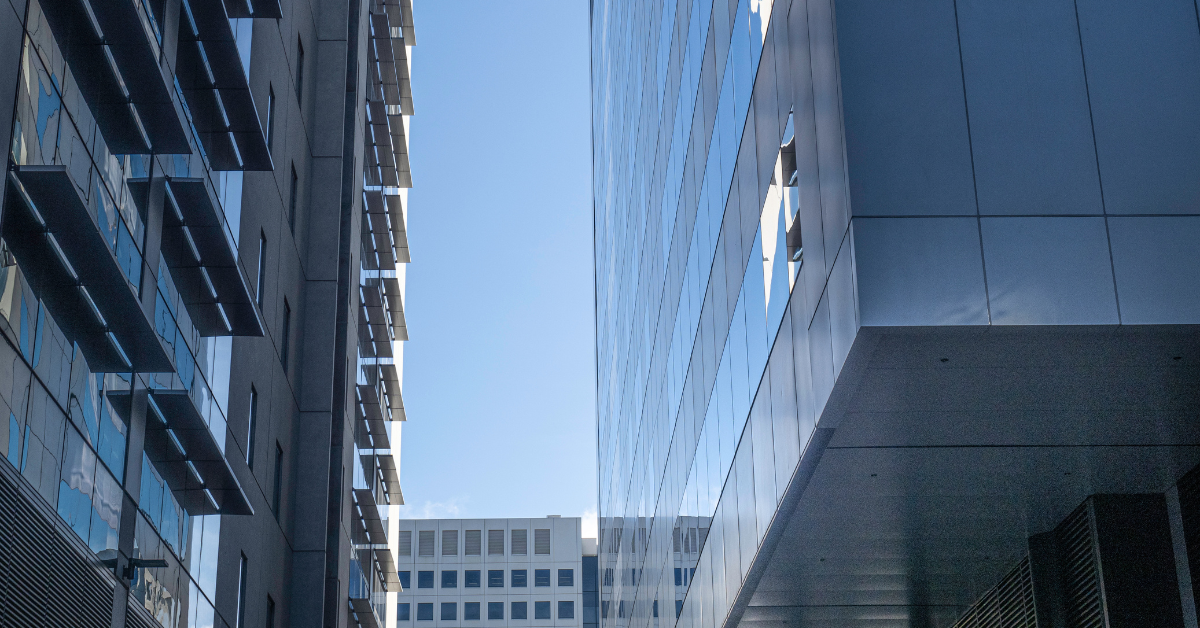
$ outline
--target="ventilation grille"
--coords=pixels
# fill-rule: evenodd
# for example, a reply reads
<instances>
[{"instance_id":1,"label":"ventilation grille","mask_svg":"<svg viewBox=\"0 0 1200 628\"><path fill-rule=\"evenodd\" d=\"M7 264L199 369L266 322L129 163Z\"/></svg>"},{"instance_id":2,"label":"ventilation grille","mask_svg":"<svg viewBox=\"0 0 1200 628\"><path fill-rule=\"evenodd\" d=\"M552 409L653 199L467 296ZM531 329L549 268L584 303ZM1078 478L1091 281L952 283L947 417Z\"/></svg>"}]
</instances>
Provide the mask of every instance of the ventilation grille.
<instances>
[{"instance_id":1,"label":"ventilation grille","mask_svg":"<svg viewBox=\"0 0 1200 628\"><path fill-rule=\"evenodd\" d=\"M418 556L434 556L435 532L431 530L422 530L418 532Z\"/></svg>"},{"instance_id":2,"label":"ventilation grille","mask_svg":"<svg viewBox=\"0 0 1200 628\"><path fill-rule=\"evenodd\" d=\"M488 555L504 555L504 530L488 530Z\"/></svg>"},{"instance_id":3,"label":"ventilation grille","mask_svg":"<svg viewBox=\"0 0 1200 628\"><path fill-rule=\"evenodd\" d=\"M511 531L511 555L526 555L528 552L528 534L526 529L515 529Z\"/></svg>"},{"instance_id":4,"label":"ventilation grille","mask_svg":"<svg viewBox=\"0 0 1200 628\"><path fill-rule=\"evenodd\" d=\"M458 556L458 530L442 530L442 556Z\"/></svg>"},{"instance_id":5,"label":"ventilation grille","mask_svg":"<svg viewBox=\"0 0 1200 628\"><path fill-rule=\"evenodd\" d=\"M551 552L551 537L549 529L534 529L534 535L535 555L549 555Z\"/></svg>"},{"instance_id":6,"label":"ventilation grille","mask_svg":"<svg viewBox=\"0 0 1200 628\"><path fill-rule=\"evenodd\" d=\"M90 563L91 553L63 526L56 525L58 519L39 495L18 483L24 483L6 461L0 464L0 508L0 587L0 626L40 627L77 626L110 626L115 582Z\"/></svg>"},{"instance_id":7,"label":"ventilation grille","mask_svg":"<svg viewBox=\"0 0 1200 628\"><path fill-rule=\"evenodd\" d=\"M1200 465L1186 474L1178 483L1178 493L1190 572L1193 576L1192 581L1194 599L1200 602Z\"/></svg>"},{"instance_id":8,"label":"ventilation grille","mask_svg":"<svg viewBox=\"0 0 1200 628\"><path fill-rule=\"evenodd\" d=\"M983 595L954 626L954 628L1037 628L1037 624L1029 559L1026 557L992 589Z\"/></svg>"},{"instance_id":9,"label":"ventilation grille","mask_svg":"<svg viewBox=\"0 0 1200 628\"><path fill-rule=\"evenodd\" d=\"M481 530L467 530L465 533L465 555L472 556L477 556L481 555L482 544L481 539L482 535Z\"/></svg>"},{"instance_id":10,"label":"ventilation grille","mask_svg":"<svg viewBox=\"0 0 1200 628\"><path fill-rule=\"evenodd\" d=\"M400 556L412 556L412 531L408 530L402 530L398 531L397 540L397 551Z\"/></svg>"},{"instance_id":11,"label":"ventilation grille","mask_svg":"<svg viewBox=\"0 0 1200 628\"><path fill-rule=\"evenodd\" d=\"M1059 551L1064 600L1069 628L1104 628L1105 624L1099 572L1096 556L1094 528L1091 515L1091 502L1089 499L1064 520L1055 531Z\"/></svg>"}]
</instances>

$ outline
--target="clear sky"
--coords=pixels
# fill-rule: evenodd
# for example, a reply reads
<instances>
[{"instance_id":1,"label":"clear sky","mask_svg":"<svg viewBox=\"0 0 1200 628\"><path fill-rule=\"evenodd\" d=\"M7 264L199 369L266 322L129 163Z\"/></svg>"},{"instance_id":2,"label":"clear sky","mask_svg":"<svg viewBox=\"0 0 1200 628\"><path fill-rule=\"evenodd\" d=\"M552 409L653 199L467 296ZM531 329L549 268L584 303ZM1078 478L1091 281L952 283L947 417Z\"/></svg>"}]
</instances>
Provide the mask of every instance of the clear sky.
<instances>
[{"instance_id":1,"label":"clear sky","mask_svg":"<svg viewBox=\"0 0 1200 628\"><path fill-rule=\"evenodd\" d=\"M593 279L588 32L587 0L420 0L414 3L416 35L412 77L415 114L411 124L410 152L413 183L409 205L408 225L412 262L408 267L405 310L410 340L405 346L404 397L408 422L402 427L401 480L406 502L401 517L487 517L594 516L596 494L595 455Z\"/></svg>"}]
</instances>

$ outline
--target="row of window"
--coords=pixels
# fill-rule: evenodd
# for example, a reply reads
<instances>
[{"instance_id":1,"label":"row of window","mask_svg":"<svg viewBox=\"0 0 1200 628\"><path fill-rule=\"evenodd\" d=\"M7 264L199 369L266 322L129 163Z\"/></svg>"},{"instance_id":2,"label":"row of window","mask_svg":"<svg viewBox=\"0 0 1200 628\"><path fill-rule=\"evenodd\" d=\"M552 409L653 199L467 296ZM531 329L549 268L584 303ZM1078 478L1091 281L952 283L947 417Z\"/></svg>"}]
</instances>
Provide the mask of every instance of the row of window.
<instances>
[{"instance_id":1,"label":"row of window","mask_svg":"<svg viewBox=\"0 0 1200 628\"><path fill-rule=\"evenodd\" d=\"M528 569L512 569L510 576L510 587L528 587ZM435 571L417 571L417 589L434 589ZM463 588L481 588L481 570L464 570ZM442 570L441 575L441 588L458 588L459 576L458 570ZM534 569L534 587L551 587L551 569ZM561 587L574 587L574 570L570 568L557 570L557 584ZM504 570L487 570L488 588L505 586ZM411 571L399 571L398 576L402 587L406 590L410 588L411 578Z\"/></svg>"},{"instance_id":2,"label":"row of window","mask_svg":"<svg viewBox=\"0 0 1200 628\"><path fill-rule=\"evenodd\" d=\"M458 621L458 602L441 602L440 607L440 620L445 621ZM510 620L528 620L528 602L522 601L510 602ZM464 602L463 607L463 620L481 620L481 602ZM548 601L534 601L534 620L551 619L552 603ZM432 621L434 617L434 603L416 603L416 621ZM487 602L487 620L504 620L505 602ZM558 619L574 619L574 601L558 601ZM411 603L403 602L397 606L397 621L410 621Z\"/></svg>"},{"instance_id":3,"label":"row of window","mask_svg":"<svg viewBox=\"0 0 1200 628\"><path fill-rule=\"evenodd\" d=\"M483 530L465 530L463 536L465 556L481 556L483 548ZM528 555L528 529L511 529L509 543L510 555ZM441 556L459 556L459 530L441 530ZM505 555L505 530L487 530L487 552L489 556ZM418 556L435 556L435 530L419 530L418 535ZM551 540L550 529L534 529L534 555L551 555ZM412 530L401 530L398 537L398 552L400 556L412 556Z\"/></svg>"}]
</instances>

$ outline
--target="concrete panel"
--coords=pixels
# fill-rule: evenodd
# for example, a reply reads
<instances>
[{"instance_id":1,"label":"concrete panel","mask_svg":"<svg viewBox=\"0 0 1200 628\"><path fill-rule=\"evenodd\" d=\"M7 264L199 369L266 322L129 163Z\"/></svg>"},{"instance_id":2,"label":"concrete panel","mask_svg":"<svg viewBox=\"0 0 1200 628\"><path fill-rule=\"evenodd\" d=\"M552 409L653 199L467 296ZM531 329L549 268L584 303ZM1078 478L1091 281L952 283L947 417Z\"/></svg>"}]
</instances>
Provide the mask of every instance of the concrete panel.
<instances>
[{"instance_id":1,"label":"concrete panel","mask_svg":"<svg viewBox=\"0 0 1200 628\"><path fill-rule=\"evenodd\" d=\"M1181 217L1147 217L1109 218L1112 251L1122 322L1126 324L1200 324L1200 290L1198 284L1200 273L1200 216Z\"/></svg>"},{"instance_id":2,"label":"concrete panel","mask_svg":"<svg viewBox=\"0 0 1200 628\"><path fill-rule=\"evenodd\" d=\"M1200 117L1196 114L1200 99L1200 40L1195 3L1191 0L1163 0L1148 4L1115 0L1080 0L1077 5L1106 210L1110 213L1197 213L1200 209Z\"/></svg>"},{"instance_id":3,"label":"concrete panel","mask_svg":"<svg viewBox=\"0 0 1200 628\"><path fill-rule=\"evenodd\" d=\"M981 214L1044 214L1103 213L1074 4L1071 0L1018 0L1007 2L964 0L957 4L979 209Z\"/></svg>"},{"instance_id":4,"label":"concrete panel","mask_svg":"<svg viewBox=\"0 0 1200 628\"><path fill-rule=\"evenodd\" d=\"M311 81L314 105L309 127L313 155L317 157L341 157L346 91L346 50L344 41L317 41L316 46L315 71Z\"/></svg>"},{"instance_id":5,"label":"concrete panel","mask_svg":"<svg viewBox=\"0 0 1200 628\"><path fill-rule=\"evenodd\" d=\"M1119 322L1104 218L1066 218L1022 217L1018 218L986 218L982 220L982 239L993 323L1002 325L1017 324L1046 325L1115 324Z\"/></svg>"},{"instance_id":6,"label":"concrete panel","mask_svg":"<svg viewBox=\"0 0 1200 628\"><path fill-rule=\"evenodd\" d=\"M977 218L858 218L854 226L854 248L862 325L871 326L914 325L984 325L989 323Z\"/></svg>"},{"instance_id":7,"label":"concrete panel","mask_svg":"<svg viewBox=\"0 0 1200 628\"><path fill-rule=\"evenodd\" d=\"M855 215L915 215L976 213L967 124L953 0L922 2L877 2L870 0L838 0L837 5L837 39L840 58L850 192Z\"/></svg>"}]
</instances>

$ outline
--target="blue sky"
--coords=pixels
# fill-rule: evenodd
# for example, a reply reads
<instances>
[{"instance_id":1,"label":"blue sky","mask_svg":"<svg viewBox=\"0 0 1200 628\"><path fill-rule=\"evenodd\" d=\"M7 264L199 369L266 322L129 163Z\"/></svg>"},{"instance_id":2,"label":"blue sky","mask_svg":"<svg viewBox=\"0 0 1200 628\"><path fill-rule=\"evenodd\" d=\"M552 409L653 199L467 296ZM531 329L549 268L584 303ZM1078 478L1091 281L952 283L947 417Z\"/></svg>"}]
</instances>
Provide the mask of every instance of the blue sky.
<instances>
[{"instance_id":1,"label":"blue sky","mask_svg":"<svg viewBox=\"0 0 1200 628\"><path fill-rule=\"evenodd\" d=\"M416 34L412 78L415 113L411 125L410 155L414 187L410 193L408 224L412 261L408 268L405 310L410 339L405 348L404 397L408 421L403 428L401 479L406 501L401 517L520 517L595 513L595 457L593 285L588 33L586 0L491 1L426 0L414 3Z\"/></svg>"}]
</instances>

